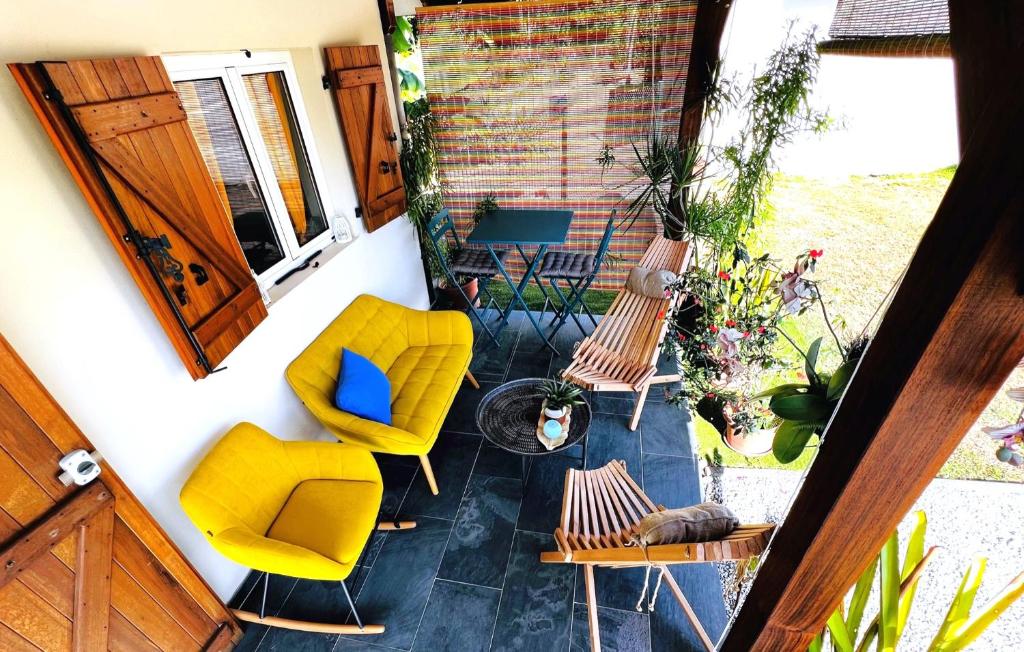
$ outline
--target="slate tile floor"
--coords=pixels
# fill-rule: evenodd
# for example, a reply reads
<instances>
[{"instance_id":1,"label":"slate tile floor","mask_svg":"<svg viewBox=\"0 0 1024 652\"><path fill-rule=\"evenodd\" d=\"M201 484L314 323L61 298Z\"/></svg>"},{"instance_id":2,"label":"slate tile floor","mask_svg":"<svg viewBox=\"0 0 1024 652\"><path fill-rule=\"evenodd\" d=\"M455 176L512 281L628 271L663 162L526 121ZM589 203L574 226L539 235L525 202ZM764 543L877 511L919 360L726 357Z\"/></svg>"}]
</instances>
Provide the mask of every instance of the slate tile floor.
<instances>
[{"instance_id":1,"label":"slate tile floor","mask_svg":"<svg viewBox=\"0 0 1024 652\"><path fill-rule=\"evenodd\" d=\"M347 638L249 625L239 650L381 651L590 650L582 572L572 565L540 565L539 552L556 549L552 535L559 516L565 468L579 465L579 456L545 456L535 460L525 491L520 480L521 459L488 444L474 426L475 405L488 390L511 379L561 371L581 335L572 323L561 329L556 342L560 357L542 349L537 335L522 312L516 312L498 347L486 347L475 354L472 369L483 387L478 391L464 383L431 455L441 495L431 496L414 458L378 455L385 485L384 512L416 519L419 527L407 532L376 533L359 576L349 578L363 621L387 624L385 635ZM636 400L632 395L603 393L589 397L595 413L589 435L588 467L598 467L613 459L622 459L653 500L671 508L701 502L694 440L686 412L664 403L664 391L652 389L637 432L629 432L627 422ZM634 610L643 582L643 569L597 569L596 580L603 649L652 652L702 650L678 605L666 591L651 614ZM351 619L338 583L304 581L273 575L267 602L268 613L300 619L341 622ZM717 573L711 565L673 566L673 573L713 639L717 639L727 621ZM257 611L260 595L251 574L231 603Z\"/></svg>"}]
</instances>

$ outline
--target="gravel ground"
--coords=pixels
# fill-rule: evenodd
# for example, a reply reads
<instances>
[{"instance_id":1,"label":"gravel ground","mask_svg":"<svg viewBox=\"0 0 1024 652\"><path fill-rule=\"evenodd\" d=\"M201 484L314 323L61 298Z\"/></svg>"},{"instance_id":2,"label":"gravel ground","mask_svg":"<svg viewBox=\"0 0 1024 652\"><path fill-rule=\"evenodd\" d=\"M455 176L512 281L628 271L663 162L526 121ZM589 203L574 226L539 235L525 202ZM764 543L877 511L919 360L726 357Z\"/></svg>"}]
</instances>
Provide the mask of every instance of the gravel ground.
<instances>
[{"instance_id":1,"label":"gravel ground","mask_svg":"<svg viewBox=\"0 0 1024 652\"><path fill-rule=\"evenodd\" d=\"M1024 486L1010 483L937 479L931 483L901 526L901 549L910 530L912 511L925 510L929 523L925 546L942 546L922 577L909 621L898 650L918 652L926 650L940 624L967 567L976 556L988 557L987 569L975 602L976 608L982 606L1024 568L1024 523L1017 508L1024 504ZM728 505L743 522L780 522L799 483L801 473L789 471L725 468L718 473L705 469L705 496ZM1008 610L968 649L977 652L1024 650L1024 600L1020 600ZM728 605L734 604L734 570L727 565L720 569ZM877 597L871 600L865 619L869 620L877 611Z\"/></svg>"}]
</instances>

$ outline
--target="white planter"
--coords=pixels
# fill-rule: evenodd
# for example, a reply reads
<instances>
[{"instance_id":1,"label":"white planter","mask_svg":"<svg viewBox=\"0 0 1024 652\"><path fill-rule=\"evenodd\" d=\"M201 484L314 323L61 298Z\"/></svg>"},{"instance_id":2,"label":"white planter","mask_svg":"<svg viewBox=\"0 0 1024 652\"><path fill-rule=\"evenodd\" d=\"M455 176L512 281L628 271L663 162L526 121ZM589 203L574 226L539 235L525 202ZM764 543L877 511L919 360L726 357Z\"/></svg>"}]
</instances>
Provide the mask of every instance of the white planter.
<instances>
[{"instance_id":1,"label":"white planter","mask_svg":"<svg viewBox=\"0 0 1024 652\"><path fill-rule=\"evenodd\" d=\"M566 407L556 409L550 408L544 408L544 415L548 418L557 420L563 417L566 413L567 409Z\"/></svg>"}]
</instances>

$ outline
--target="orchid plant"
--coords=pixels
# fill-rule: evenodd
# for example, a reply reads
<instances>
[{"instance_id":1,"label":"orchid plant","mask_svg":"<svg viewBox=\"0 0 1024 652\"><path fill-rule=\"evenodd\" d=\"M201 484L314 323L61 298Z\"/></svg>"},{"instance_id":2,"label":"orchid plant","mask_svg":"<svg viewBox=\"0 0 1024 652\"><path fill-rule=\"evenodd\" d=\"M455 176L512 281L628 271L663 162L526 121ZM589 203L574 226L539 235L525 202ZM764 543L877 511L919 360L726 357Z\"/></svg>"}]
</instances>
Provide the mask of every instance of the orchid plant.
<instances>
[{"instance_id":1,"label":"orchid plant","mask_svg":"<svg viewBox=\"0 0 1024 652\"><path fill-rule=\"evenodd\" d=\"M1016 423L996 428L988 427L982 429L999 445L994 453L997 459L1014 467L1024 467L1024 410L1023 408ZM1024 387L1011 388L1005 393L1013 401L1024 403Z\"/></svg>"}]
</instances>

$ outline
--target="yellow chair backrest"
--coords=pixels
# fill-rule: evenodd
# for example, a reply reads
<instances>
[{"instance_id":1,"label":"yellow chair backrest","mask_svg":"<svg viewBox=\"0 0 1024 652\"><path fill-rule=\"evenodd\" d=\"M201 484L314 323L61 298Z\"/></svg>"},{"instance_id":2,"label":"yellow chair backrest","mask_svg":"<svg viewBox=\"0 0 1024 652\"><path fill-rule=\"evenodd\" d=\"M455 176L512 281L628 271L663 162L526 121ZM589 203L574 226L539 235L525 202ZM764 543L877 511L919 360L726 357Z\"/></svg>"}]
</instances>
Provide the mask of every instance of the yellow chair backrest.
<instances>
[{"instance_id":1,"label":"yellow chair backrest","mask_svg":"<svg viewBox=\"0 0 1024 652\"><path fill-rule=\"evenodd\" d=\"M239 423L224 436L197 466L181 490L180 502L187 515L200 530L212 536L233 527L244 527L260 535L265 534L296 486L304 479L301 469L297 469L291 456L286 453L284 443L251 423Z\"/></svg>"}]
</instances>

